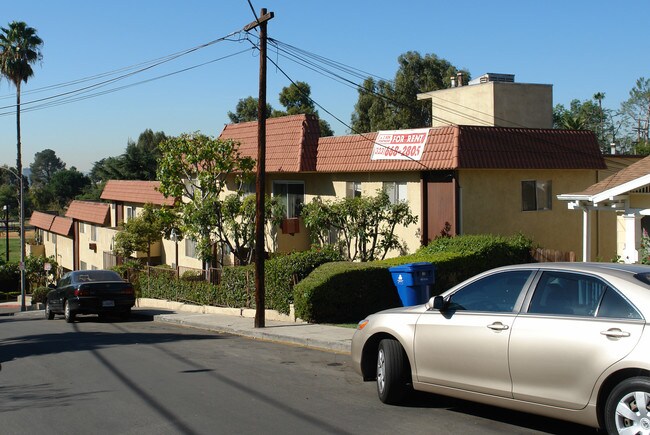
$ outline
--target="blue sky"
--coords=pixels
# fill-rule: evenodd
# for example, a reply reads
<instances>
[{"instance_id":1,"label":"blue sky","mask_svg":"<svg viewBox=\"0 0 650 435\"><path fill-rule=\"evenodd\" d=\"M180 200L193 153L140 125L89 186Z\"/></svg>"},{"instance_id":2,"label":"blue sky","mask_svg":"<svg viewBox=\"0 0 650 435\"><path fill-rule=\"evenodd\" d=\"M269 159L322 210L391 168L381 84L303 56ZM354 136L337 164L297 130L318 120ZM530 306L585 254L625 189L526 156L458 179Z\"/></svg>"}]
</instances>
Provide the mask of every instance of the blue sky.
<instances>
[{"instance_id":1,"label":"blue sky","mask_svg":"<svg viewBox=\"0 0 650 435\"><path fill-rule=\"evenodd\" d=\"M368 1L250 0L257 14L262 7L274 12L275 18L269 22L269 36L282 42L390 80L397 70L396 57L407 51L434 53L460 68L468 69L473 77L489 72L516 74L516 82L553 84L554 104L567 104L573 99L587 100L597 92L605 92L604 107L617 109L639 77L650 77L650 58L647 53L649 1L573 0L555 1L504 0L494 3L471 0L461 2L418 0L408 2ZM227 111L233 111L239 99L258 95L258 55L253 50L216 61L251 47L247 41L232 41L217 43L105 87L99 91L130 85L214 60L202 67L79 101L22 113L23 165L28 166L37 152L50 147L69 166L87 172L98 159L121 154L129 141L148 128L171 135L196 131L217 136L228 122ZM36 28L44 43L42 64L35 66L35 75L23 88L23 109L37 106L32 101L80 89L92 82L47 90L42 89L154 60L212 41L236 31L255 19L247 0L195 1L114 0L110 2L33 0L28 2L5 2L0 13L0 26L16 20ZM314 100L347 124L358 96L356 90L287 60L270 49L269 55L291 79L309 82ZM0 163L15 166L16 139L15 117L6 106L15 103L15 89L4 80L0 85ZM271 64L268 69L268 102L281 109L276 95L291 82ZM319 108L320 112L338 134L347 134L348 128Z\"/></svg>"}]
</instances>

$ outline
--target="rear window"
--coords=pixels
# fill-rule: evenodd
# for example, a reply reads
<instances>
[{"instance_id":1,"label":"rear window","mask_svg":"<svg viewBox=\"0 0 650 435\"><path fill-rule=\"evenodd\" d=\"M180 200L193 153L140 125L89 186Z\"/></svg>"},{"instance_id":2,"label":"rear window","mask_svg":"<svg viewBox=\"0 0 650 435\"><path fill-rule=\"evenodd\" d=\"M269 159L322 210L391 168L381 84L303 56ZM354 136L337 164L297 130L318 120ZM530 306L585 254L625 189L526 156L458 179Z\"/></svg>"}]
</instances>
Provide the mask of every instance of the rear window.
<instances>
[{"instance_id":1,"label":"rear window","mask_svg":"<svg viewBox=\"0 0 650 435\"><path fill-rule=\"evenodd\" d=\"M105 281L122 281L121 277L117 273L113 271L101 270L84 270L86 271L81 271L75 274L73 278L75 282L82 282Z\"/></svg>"}]
</instances>

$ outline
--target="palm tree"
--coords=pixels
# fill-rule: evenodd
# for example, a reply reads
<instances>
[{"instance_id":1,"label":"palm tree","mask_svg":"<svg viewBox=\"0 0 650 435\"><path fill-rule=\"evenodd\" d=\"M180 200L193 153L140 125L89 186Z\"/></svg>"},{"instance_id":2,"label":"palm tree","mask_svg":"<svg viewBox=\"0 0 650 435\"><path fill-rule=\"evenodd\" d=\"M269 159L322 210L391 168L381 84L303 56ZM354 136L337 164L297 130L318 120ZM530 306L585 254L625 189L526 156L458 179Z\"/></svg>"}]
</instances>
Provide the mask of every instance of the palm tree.
<instances>
[{"instance_id":1,"label":"palm tree","mask_svg":"<svg viewBox=\"0 0 650 435\"><path fill-rule=\"evenodd\" d=\"M0 27L0 74L6 78L16 86L17 156L17 175L19 183L20 220L21 232L21 261L24 265L25 258L23 185L20 116L20 106L21 82L27 83L28 79L34 75L32 64L42 59L41 47L43 43L42 39L36 34L36 29L28 26L23 22L14 21L9 24L8 28ZM25 283L24 270L21 270L21 311L25 311Z\"/></svg>"}]
</instances>

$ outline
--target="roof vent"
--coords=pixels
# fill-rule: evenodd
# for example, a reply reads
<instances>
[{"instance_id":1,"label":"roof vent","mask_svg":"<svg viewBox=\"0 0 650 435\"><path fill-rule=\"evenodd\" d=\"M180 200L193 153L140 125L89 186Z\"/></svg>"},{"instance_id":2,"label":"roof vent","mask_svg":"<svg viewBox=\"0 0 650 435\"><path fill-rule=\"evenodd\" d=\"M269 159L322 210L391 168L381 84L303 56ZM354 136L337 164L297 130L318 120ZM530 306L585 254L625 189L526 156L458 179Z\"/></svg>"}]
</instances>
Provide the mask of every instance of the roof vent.
<instances>
[{"instance_id":1,"label":"roof vent","mask_svg":"<svg viewBox=\"0 0 650 435\"><path fill-rule=\"evenodd\" d=\"M468 85L472 85L490 82L496 82L515 83L515 75L513 74L491 73L487 73L479 77L470 81Z\"/></svg>"}]
</instances>

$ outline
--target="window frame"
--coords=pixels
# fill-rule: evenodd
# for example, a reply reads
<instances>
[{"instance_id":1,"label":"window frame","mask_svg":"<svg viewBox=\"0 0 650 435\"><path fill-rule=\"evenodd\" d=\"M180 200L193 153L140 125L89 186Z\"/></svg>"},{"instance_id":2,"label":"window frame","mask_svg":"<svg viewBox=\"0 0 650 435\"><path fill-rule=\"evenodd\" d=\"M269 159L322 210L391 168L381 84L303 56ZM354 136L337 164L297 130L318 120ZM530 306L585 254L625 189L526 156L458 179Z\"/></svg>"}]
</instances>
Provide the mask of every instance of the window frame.
<instances>
[{"instance_id":1,"label":"window frame","mask_svg":"<svg viewBox=\"0 0 650 435\"><path fill-rule=\"evenodd\" d=\"M518 269L501 271L482 276L456 290L446 297L446 306L445 310L452 312L473 313L497 313L514 314L520 311L520 309L526 297L530 283L536 275L535 270L531 269ZM525 280L521 285L519 292L513 302L511 310L468 309L462 309L453 305L455 296L465 291L474 290L477 285L483 284L484 289L487 281L493 280L498 277L509 279L519 274L528 274ZM482 289L481 292L486 293Z\"/></svg>"},{"instance_id":2,"label":"window frame","mask_svg":"<svg viewBox=\"0 0 650 435\"><path fill-rule=\"evenodd\" d=\"M390 200L391 204L396 204L404 202L408 202L408 183L404 181L382 181L382 191L388 195ZM392 189L392 194L388 192L388 189ZM401 191L404 194L400 194Z\"/></svg>"},{"instance_id":3,"label":"window frame","mask_svg":"<svg viewBox=\"0 0 650 435\"><path fill-rule=\"evenodd\" d=\"M362 195L362 181L353 180L351 181L346 181L346 198L354 198L361 197Z\"/></svg>"},{"instance_id":4,"label":"window frame","mask_svg":"<svg viewBox=\"0 0 650 435\"><path fill-rule=\"evenodd\" d=\"M553 198L552 191L552 180L542 181L541 180L521 180L521 209L523 212L546 211L551 211L552 209Z\"/></svg>"},{"instance_id":5,"label":"window frame","mask_svg":"<svg viewBox=\"0 0 650 435\"><path fill-rule=\"evenodd\" d=\"M286 186L286 202L282 201L280 202L284 209L284 219L298 218L300 217L298 208L302 209L302 207L305 203L305 182L301 180L274 180L272 183L272 196L275 197L282 198L283 193L278 191L280 186ZM291 195L299 195L301 194L289 192L289 186L296 186L298 185L302 186L302 193L300 198L297 198L302 202L298 203L294 200L294 204L290 204Z\"/></svg>"}]
</instances>

